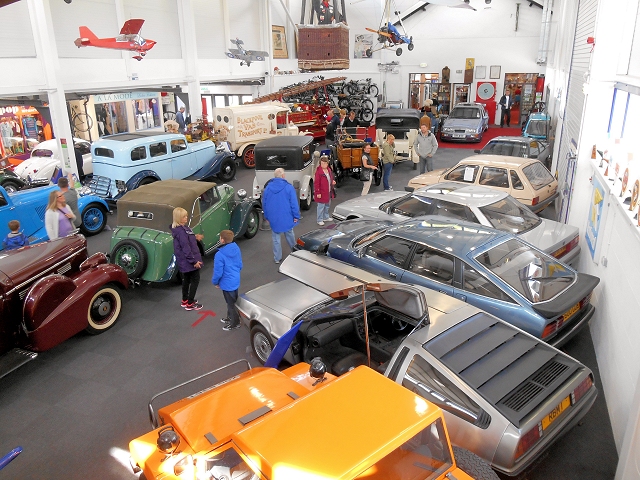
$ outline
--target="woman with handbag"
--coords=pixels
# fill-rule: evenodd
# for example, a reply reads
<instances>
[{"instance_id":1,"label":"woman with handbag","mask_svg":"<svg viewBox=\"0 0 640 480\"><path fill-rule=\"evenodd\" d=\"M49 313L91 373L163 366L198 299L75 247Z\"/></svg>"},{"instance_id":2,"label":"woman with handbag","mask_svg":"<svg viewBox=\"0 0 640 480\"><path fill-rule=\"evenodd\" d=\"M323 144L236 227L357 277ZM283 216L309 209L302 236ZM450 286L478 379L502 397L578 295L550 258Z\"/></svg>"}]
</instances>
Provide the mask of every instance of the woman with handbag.
<instances>
[{"instance_id":1,"label":"woman with handbag","mask_svg":"<svg viewBox=\"0 0 640 480\"><path fill-rule=\"evenodd\" d=\"M317 204L317 221L318 225L324 225L324 221L330 220L329 214L329 210L331 199L335 197L335 184L336 184L332 170L329 167L329 160L328 156L324 155L320 157L320 164L316 169L314 181L314 198Z\"/></svg>"},{"instance_id":2,"label":"woman with handbag","mask_svg":"<svg viewBox=\"0 0 640 480\"><path fill-rule=\"evenodd\" d=\"M376 167L373 162L370 155L371 148L371 144L365 144L363 151L362 160L362 168L360 174L360 180L363 181L363 186L361 196L368 194L374 174Z\"/></svg>"},{"instance_id":3,"label":"woman with handbag","mask_svg":"<svg viewBox=\"0 0 640 480\"><path fill-rule=\"evenodd\" d=\"M45 228L50 241L69 235L75 231L75 227L73 221L76 217L68 206L63 192L59 190L55 190L50 193L48 205L45 214Z\"/></svg>"}]
</instances>

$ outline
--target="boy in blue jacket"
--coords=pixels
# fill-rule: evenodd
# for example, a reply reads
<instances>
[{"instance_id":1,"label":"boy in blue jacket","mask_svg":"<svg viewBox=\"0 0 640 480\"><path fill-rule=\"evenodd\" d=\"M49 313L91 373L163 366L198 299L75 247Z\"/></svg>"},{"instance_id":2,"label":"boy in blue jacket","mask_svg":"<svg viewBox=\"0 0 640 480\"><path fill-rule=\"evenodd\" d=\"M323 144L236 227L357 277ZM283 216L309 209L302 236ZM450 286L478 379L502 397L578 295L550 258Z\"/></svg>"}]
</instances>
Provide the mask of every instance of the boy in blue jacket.
<instances>
[{"instance_id":1,"label":"boy in blue jacket","mask_svg":"<svg viewBox=\"0 0 640 480\"><path fill-rule=\"evenodd\" d=\"M227 305L227 317L221 320L224 325L223 330L228 331L240 328L240 318L235 306L238 296L238 291L240 284L240 272L243 267L240 248L233 241L235 236L231 230L222 230L220 233L220 247L214 258L214 266L212 282L215 286L223 291L224 298Z\"/></svg>"},{"instance_id":2,"label":"boy in blue jacket","mask_svg":"<svg viewBox=\"0 0 640 480\"><path fill-rule=\"evenodd\" d=\"M9 230L10 228L10 233L3 239L2 244L3 248L7 250L11 250L16 249L29 244L28 238L20 230L20 225L19 221L15 220L11 220L8 224Z\"/></svg>"}]
</instances>

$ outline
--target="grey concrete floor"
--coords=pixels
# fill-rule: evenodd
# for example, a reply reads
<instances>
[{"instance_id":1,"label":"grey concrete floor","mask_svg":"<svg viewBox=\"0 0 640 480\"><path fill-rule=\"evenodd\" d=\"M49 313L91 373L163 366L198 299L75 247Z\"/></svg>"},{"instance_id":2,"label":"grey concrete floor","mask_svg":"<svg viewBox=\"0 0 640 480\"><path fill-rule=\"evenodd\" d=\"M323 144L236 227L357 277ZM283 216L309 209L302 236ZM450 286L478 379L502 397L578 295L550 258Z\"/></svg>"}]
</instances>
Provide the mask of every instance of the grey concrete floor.
<instances>
[{"instance_id":1,"label":"grey concrete floor","mask_svg":"<svg viewBox=\"0 0 640 480\"><path fill-rule=\"evenodd\" d=\"M248 333L245 328L225 333L218 318L225 315L225 305L221 292L211 285L212 259L206 258L197 297L205 308L198 312L186 312L180 306L180 287L172 285L146 285L123 292L123 311L117 324L100 336L78 335L0 380L0 456L17 446L23 446L23 453L0 473L0 479L135 479L128 463L128 441L150 430L146 404L154 394L240 358L248 358L254 366L258 364L250 352ZM540 458L536 465L521 477L531 479L613 479L617 463L617 456L590 334L586 329L563 349L594 370L600 394L594 406L579 425L570 431ZM270 232L262 231L252 240L238 240L243 255L242 292L274 280L280 275L272 259ZM472 150L441 148L434 159L436 168L451 166L462 158L473 154ZM391 178L393 188L401 191L415 173L408 162L395 165ZM339 190L334 204L359 195L362 183L349 178ZM240 167L231 185L251 192L254 172ZM108 250L111 232L107 230L88 240L90 253ZM304 216L296 230L298 235L316 228L315 205ZM217 378L196 384L189 392L182 391L164 400L168 403L221 379ZM109 217L109 225L115 228L115 214ZM542 215L553 218L553 209ZM206 311L214 312L215 316L203 316ZM304 430L301 425L300 439L304 441Z\"/></svg>"}]
</instances>

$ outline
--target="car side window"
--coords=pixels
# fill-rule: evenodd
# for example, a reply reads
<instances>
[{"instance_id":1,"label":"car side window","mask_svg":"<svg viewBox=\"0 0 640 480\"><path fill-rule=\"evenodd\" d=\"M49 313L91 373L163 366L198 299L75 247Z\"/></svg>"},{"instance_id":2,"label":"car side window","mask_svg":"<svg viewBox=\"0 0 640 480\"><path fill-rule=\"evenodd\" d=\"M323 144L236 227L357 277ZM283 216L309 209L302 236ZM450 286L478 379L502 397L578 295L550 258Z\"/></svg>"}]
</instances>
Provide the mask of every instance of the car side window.
<instances>
[{"instance_id":1,"label":"car side window","mask_svg":"<svg viewBox=\"0 0 640 480\"><path fill-rule=\"evenodd\" d=\"M220 199L218 192L214 187L201 194L199 198L200 210L201 214L203 214L210 208L216 204Z\"/></svg>"},{"instance_id":2,"label":"car side window","mask_svg":"<svg viewBox=\"0 0 640 480\"><path fill-rule=\"evenodd\" d=\"M518 173L514 170L510 170L511 183L513 188L518 190L522 190L525 188L524 187L520 178L519 177Z\"/></svg>"},{"instance_id":3,"label":"car side window","mask_svg":"<svg viewBox=\"0 0 640 480\"><path fill-rule=\"evenodd\" d=\"M405 387L445 410L473 424L478 424L482 420L482 428L487 428L490 422L486 413L478 404L461 389L435 368L420 355L415 355L408 367L402 382Z\"/></svg>"},{"instance_id":4,"label":"car side window","mask_svg":"<svg viewBox=\"0 0 640 480\"><path fill-rule=\"evenodd\" d=\"M540 153L539 144L537 141L533 141L529 143L530 150L529 157L532 158L537 158Z\"/></svg>"},{"instance_id":5,"label":"car side window","mask_svg":"<svg viewBox=\"0 0 640 480\"><path fill-rule=\"evenodd\" d=\"M429 198L416 196L412 195L394 205L390 213L401 215L408 217L415 217L417 216L433 214L435 207L434 205L435 201Z\"/></svg>"},{"instance_id":6,"label":"car side window","mask_svg":"<svg viewBox=\"0 0 640 480\"><path fill-rule=\"evenodd\" d=\"M114 153L111 149L97 147L95 150L95 155L110 158L114 158Z\"/></svg>"},{"instance_id":7,"label":"car side window","mask_svg":"<svg viewBox=\"0 0 640 480\"><path fill-rule=\"evenodd\" d=\"M509 183L508 179L507 170L503 168L491 167L485 166L482 170L479 180L479 185L503 188L509 188Z\"/></svg>"},{"instance_id":8,"label":"car side window","mask_svg":"<svg viewBox=\"0 0 640 480\"><path fill-rule=\"evenodd\" d=\"M131 160L134 161L145 159L147 155L146 154L146 147L144 146L140 146L132 149L131 154Z\"/></svg>"},{"instance_id":9,"label":"car side window","mask_svg":"<svg viewBox=\"0 0 640 480\"><path fill-rule=\"evenodd\" d=\"M365 248L365 255L372 257L394 266L401 268L403 267L413 246L413 243L407 240L401 239L391 236L387 236Z\"/></svg>"},{"instance_id":10,"label":"car side window","mask_svg":"<svg viewBox=\"0 0 640 480\"><path fill-rule=\"evenodd\" d=\"M166 142L157 142L159 143L151 144L149 145L149 149L150 157L154 157L166 155L167 153L167 147Z\"/></svg>"},{"instance_id":11,"label":"car side window","mask_svg":"<svg viewBox=\"0 0 640 480\"><path fill-rule=\"evenodd\" d=\"M408 270L429 279L445 284L451 285L453 280L454 272L454 264L453 257L449 255L430 248L424 245L418 244Z\"/></svg>"},{"instance_id":12,"label":"car side window","mask_svg":"<svg viewBox=\"0 0 640 480\"><path fill-rule=\"evenodd\" d=\"M471 293L511 303L516 303L510 297L497 287L490 281L479 273L476 269L465 263L463 263L463 289Z\"/></svg>"},{"instance_id":13,"label":"car side window","mask_svg":"<svg viewBox=\"0 0 640 480\"><path fill-rule=\"evenodd\" d=\"M475 182L476 176L479 169L478 165L459 165L449 172L445 177L446 180L473 183Z\"/></svg>"},{"instance_id":14,"label":"car side window","mask_svg":"<svg viewBox=\"0 0 640 480\"><path fill-rule=\"evenodd\" d=\"M480 223L477 218L467 206L445 201L438 199L435 212L433 214L477 223Z\"/></svg>"},{"instance_id":15,"label":"car side window","mask_svg":"<svg viewBox=\"0 0 640 480\"><path fill-rule=\"evenodd\" d=\"M171 153L175 153L183 151L187 149L186 141L181 139L174 139L176 140L171 140L170 144L171 146Z\"/></svg>"}]
</instances>

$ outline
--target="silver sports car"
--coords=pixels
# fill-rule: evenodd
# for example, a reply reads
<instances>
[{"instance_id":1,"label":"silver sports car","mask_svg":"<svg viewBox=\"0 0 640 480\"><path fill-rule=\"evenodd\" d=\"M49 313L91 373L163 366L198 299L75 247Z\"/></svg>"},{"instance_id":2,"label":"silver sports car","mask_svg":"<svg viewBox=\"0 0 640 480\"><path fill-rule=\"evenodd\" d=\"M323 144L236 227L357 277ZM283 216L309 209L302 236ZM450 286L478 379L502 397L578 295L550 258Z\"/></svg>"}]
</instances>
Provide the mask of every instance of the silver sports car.
<instances>
[{"instance_id":1,"label":"silver sports car","mask_svg":"<svg viewBox=\"0 0 640 480\"><path fill-rule=\"evenodd\" d=\"M285 360L294 363L320 357L333 374L340 375L359 365L367 364L444 409L452 443L472 451L503 473L517 475L565 432L579 422L591 407L597 395L591 371L576 360L536 338L468 304L426 288L389 281L336 260L299 250L286 258L279 269L286 277L242 294L237 305L244 322L250 328L252 348L260 360L265 362L277 340L284 336L276 349L286 348Z\"/></svg>"},{"instance_id":2,"label":"silver sports car","mask_svg":"<svg viewBox=\"0 0 640 480\"><path fill-rule=\"evenodd\" d=\"M333 210L332 217L339 221L347 219L374 219L398 222L424 215L439 215L480 224L517 235L546 253L571 266L576 266L581 249L579 245L579 229L575 227L539 217L507 193L484 187L451 182L447 182L417 189L411 193L390 191L369 194L340 203Z\"/></svg>"}]
</instances>

